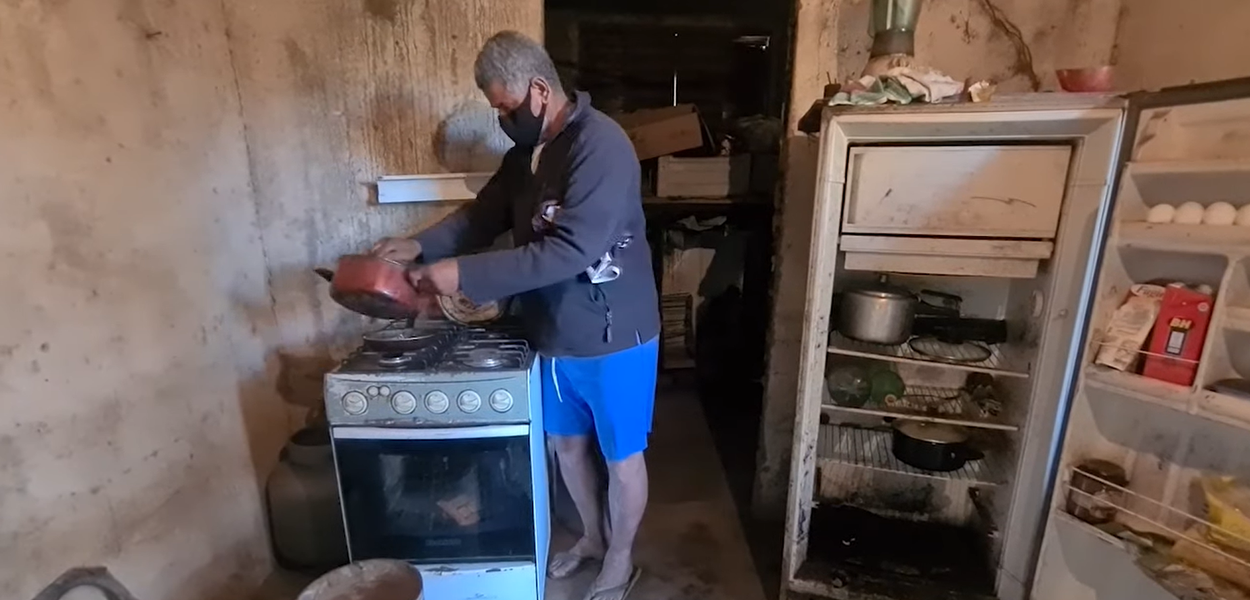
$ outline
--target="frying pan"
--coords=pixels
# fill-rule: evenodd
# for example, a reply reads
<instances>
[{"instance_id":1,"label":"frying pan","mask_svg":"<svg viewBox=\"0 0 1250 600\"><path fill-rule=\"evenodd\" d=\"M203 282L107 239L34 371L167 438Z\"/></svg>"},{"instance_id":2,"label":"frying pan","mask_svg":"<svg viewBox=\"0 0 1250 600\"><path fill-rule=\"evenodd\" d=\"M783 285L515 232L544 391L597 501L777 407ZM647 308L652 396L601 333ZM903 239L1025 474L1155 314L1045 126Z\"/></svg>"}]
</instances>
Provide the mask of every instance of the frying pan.
<instances>
[{"instance_id":1,"label":"frying pan","mask_svg":"<svg viewBox=\"0 0 1250 600\"><path fill-rule=\"evenodd\" d=\"M420 312L419 294L405 277L408 265L389 259L371 255L344 255L338 261L336 270L315 269L316 273L331 283L330 295L333 300L353 312L380 319L402 319L414 317Z\"/></svg>"},{"instance_id":2,"label":"frying pan","mask_svg":"<svg viewBox=\"0 0 1250 600\"><path fill-rule=\"evenodd\" d=\"M438 338L442 333L425 328L389 328L367 333L362 336L365 348L380 352L402 352L420 349Z\"/></svg>"}]
</instances>

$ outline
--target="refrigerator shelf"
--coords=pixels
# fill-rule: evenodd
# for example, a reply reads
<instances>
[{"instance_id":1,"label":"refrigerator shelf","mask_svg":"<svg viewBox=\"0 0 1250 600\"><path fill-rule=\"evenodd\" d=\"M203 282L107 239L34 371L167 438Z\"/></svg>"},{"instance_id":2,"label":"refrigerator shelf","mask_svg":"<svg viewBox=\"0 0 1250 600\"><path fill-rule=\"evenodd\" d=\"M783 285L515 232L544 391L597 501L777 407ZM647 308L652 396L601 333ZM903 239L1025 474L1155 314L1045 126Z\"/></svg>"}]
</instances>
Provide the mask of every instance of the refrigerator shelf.
<instances>
[{"instance_id":1,"label":"refrigerator shelf","mask_svg":"<svg viewBox=\"0 0 1250 600\"><path fill-rule=\"evenodd\" d=\"M1225 425L1250 430L1250 408L1245 401L1225 394L1203 389L1198 390L1104 367L1091 365L1086 367L1084 377L1086 387L1149 403Z\"/></svg>"},{"instance_id":2,"label":"refrigerator shelf","mask_svg":"<svg viewBox=\"0 0 1250 600\"><path fill-rule=\"evenodd\" d=\"M979 362L964 362L948 361L927 356L916 352L906 343L892 346L860 342L848 338L836 332L832 332L829 337L828 352L841 355L854 356L900 363L941 366L947 368L972 372L980 372L994 375L1025 378L1029 376L1027 363L1016 358L1009 345L987 345L991 352L990 358Z\"/></svg>"},{"instance_id":3,"label":"refrigerator shelf","mask_svg":"<svg viewBox=\"0 0 1250 600\"><path fill-rule=\"evenodd\" d=\"M1210 536L1222 538L1228 544L1250 548L1250 541L1244 532L1222 526L1205 517L1171 505L1084 471L1080 475L1096 481L1110 490L1116 490L1118 494L1100 492L1096 494L1074 487L1071 483L1073 468L1066 470L1064 484L1066 499L1081 498L1083 502L1100 506L1113 506L1117 511L1112 524L1095 526L1080 520L1059 507L1055 508L1055 514L1065 521L1106 542L1127 550L1132 541L1144 539L1138 533L1146 533L1163 537L1175 543L1170 553L1188 561L1188 556L1202 554L1216 561L1204 560L1205 565L1218 562L1233 566L1238 572L1245 573L1250 569L1250 562L1238 552L1228 550L1210 540ZM1127 538L1115 535L1110 531L1121 529L1133 532Z\"/></svg>"},{"instance_id":4,"label":"refrigerator shelf","mask_svg":"<svg viewBox=\"0 0 1250 600\"><path fill-rule=\"evenodd\" d=\"M1225 329L1242 332L1250 333L1250 307L1242 307L1226 306L1225 311L1223 325Z\"/></svg>"},{"instance_id":5,"label":"refrigerator shelf","mask_svg":"<svg viewBox=\"0 0 1250 600\"><path fill-rule=\"evenodd\" d=\"M918 469L899 461L891 452L892 436L891 431L850 426L820 425L817 455L819 460L868 469L926 478L959 481L971 484L994 485L1003 483L1006 479L1007 467L997 453L987 452L984 459L969 461L958 470L949 472L935 472Z\"/></svg>"},{"instance_id":6,"label":"refrigerator shelf","mask_svg":"<svg viewBox=\"0 0 1250 600\"><path fill-rule=\"evenodd\" d=\"M871 402L862 407L854 408L828 403L822 404L822 411L851 413L885 417L906 418L913 420L1012 431L1018 430L1017 426L1006 422L1001 407L996 415L975 404L963 389L908 385L904 397L888 402L884 405Z\"/></svg>"},{"instance_id":7,"label":"refrigerator shelf","mask_svg":"<svg viewBox=\"0 0 1250 600\"><path fill-rule=\"evenodd\" d=\"M1228 226L1199 225L1161 224L1138 222L1126 222L1120 224L1117 237L1119 245L1123 247L1184 253L1209 254L1227 256L1239 256L1244 253L1243 249L1250 246L1250 227L1232 225Z\"/></svg>"},{"instance_id":8,"label":"refrigerator shelf","mask_svg":"<svg viewBox=\"0 0 1250 600\"><path fill-rule=\"evenodd\" d=\"M1227 191L1250 188L1250 160L1232 159L1197 159L1199 160L1134 161L1127 164L1126 171L1133 180L1137 187L1147 191L1150 196L1158 198L1190 198L1215 199L1228 196Z\"/></svg>"}]
</instances>

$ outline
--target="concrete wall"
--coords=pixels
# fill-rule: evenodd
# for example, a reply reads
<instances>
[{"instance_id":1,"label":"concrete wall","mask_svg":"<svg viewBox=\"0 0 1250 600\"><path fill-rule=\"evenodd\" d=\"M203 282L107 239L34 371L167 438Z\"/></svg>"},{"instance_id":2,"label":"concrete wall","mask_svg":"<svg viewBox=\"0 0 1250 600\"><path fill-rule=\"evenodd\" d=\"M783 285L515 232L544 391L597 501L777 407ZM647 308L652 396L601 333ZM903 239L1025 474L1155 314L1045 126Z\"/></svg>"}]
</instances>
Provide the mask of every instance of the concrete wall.
<instances>
[{"instance_id":1,"label":"concrete wall","mask_svg":"<svg viewBox=\"0 0 1250 600\"><path fill-rule=\"evenodd\" d=\"M239 599L270 566L259 489L292 425L284 397L307 404L319 401L320 369L332 364L334 341L346 343L363 324L322 300L326 289L308 271L381 235L413 230L447 210L370 206L368 182L381 173L461 170L491 165L499 137L488 109L476 101L470 67L476 47L492 31L509 26L541 35L541 5L535 0L294 2L123 0L17 0L0 3L0 271L6 281L0 336L0 598L28 599L66 567L105 564L140 598Z\"/></svg>"},{"instance_id":2,"label":"concrete wall","mask_svg":"<svg viewBox=\"0 0 1250 600\"><path fill-rule=\"evenodd\" d=\"M1125 2L1119 20L1116 44L1117 70L1116 75L1119 86L1125 90L1152 89L1191 83L1250 76L1250 9L1250 3L1243 0L1199 0L1195 2L1178 2L1170 0L1133 0Z\"/></svg>"},{"instance_id":3,"label":"concrete wall","mask_svg":"<svg viewBox=\"0 0 1250 600\"><path fill-rule=\"evenodd\" d=\"M281 406L264 392L262 332L270 309L239 108L219 2L180 3L110 0L0 3L0 206L0 271L6 280L0 317L0 598L29 598L68 566L103 564L142 598L217 598L239 593L265 566L267 551L258 492L257 464L268 461L286 426Z\"/></svg>"},{"instance_id":4,"label":"concrete wall","mask_svg":"<svg viewBox=\"0 0 1250 600\"><path fill-rule=\"evenodd\" d=\"M226 1L231 51L236 65L257 206L276 328L269 337L269 367L284 398L294 404L320 403L321 374L357 342L361 328L373 326L329 300L326 283L310 271L315 266L333 267L338 255L366 250L379 237L415 232L454 209L454 205L376 205L373 182L382 175L493 170L508 143L497 125L497 113L484 102L473 81L472 64L483 41L499 29L515 29L542 38L541 0L480 0L456 2L420 2L413 0L369 0L361 2L309 2L305 0Z\"/></svg>"},{"instance_id":5,"label":"concrete wall","mask_svg":"<svg viewBox=\"0 0 1250 600\"><path fill-rule=\"evenodd\" d=\"M794 125L821 94L824 83L858 76L869 51L868 19L870 0L797 0L787 143L784 151L786 168L783 194L776 220L778 251L764 409L754 500L754 513L764 518L780 518L787 493L802 316L805 300L818 146L816 138L798 133ZM1053 72L1057 66L1103 64L1111 59L1120 1L1091 2L1078 0L930 0L923 9L917 31L917 58L957 79L993 79L1003 92L1057 88Z\"/></svg>"}]
</instances>

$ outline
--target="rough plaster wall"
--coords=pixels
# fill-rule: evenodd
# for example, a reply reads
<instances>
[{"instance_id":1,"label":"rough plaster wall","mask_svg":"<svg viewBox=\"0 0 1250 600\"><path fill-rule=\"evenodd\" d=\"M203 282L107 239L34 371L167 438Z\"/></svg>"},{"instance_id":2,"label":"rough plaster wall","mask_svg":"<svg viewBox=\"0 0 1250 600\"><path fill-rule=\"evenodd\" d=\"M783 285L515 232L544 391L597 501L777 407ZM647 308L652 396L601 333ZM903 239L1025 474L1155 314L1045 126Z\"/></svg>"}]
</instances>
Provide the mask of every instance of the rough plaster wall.
<instances>
[{"instance_id":1,"label":"rough plaster wall","mask_svg":"<svg viewBox=\"0 0 1250 600\"><path fill-rule=\"evenodd\" d=\"M479 170L492 168L504 140L473 84L471 63L483 39L500 28L541 35L541 5L537 0L274 2L233 0L177 4L169 0L10 0L0 6L0 191L0 273L13 281L0 321L0 598L28 598L65 568L82 564L106 564L139 598L236 599L268 569L268 550L258 490L291 426L279 397L307 404L319 400L320 379L334 343L348 344L363 323L324 301L326 289L309 271L380 236L416 230L452 207L379 207L370 203L372 182L379 174Z\"/></svg>"},{"instance_id":2,"label":"rough plaster wall","mask_svg":"<svg viewBox=\"0 0 1250 600\"><path fill-rule=\"evenodd\" d=\"M139 598L234 599L268 567L256 465L270 450L257 448L286 427L280 403L252 387L263 358L257 331L266 321L265 277L220 3L152 0L11 0L0 4L0 271L6 279L0 330L0 599L28 599L64 569L80 565L107 565Z\"/></svg>"},{"instance_id":3,"label":"rough plaster wall","mask_svg":"<svg viewBox=\"0 0 1250 600\"><path fill-rule=\"evenodd\" d=\"M1054 73L1056 68L1107 64L1111 57L1121 0L931 0L924 5L917 29L916 54L918 59L960 81L986 79L997 81L1001 91L1032 91L1035 76L1043 90L1059 89ZM837 72L842 79L857 76L867 58L871 40L868 30L870 0L845 0L841 11ZM1029 50L1027 57L1017 51L1022 40Z\"/></svg>"},{"instance_id":4,"label":"rough plaster wall","mask_svg":"<svg viewBox=\"0 0 1250 600\"><path fill-rule=\"evenodd\" d=\"M1154 89L1192 83L1250 76L1250 9L1250 3L1243 0L1199 0L1195 2L1178 2L1174 0L1127 0L1120 15L1116 44L1117 66L1117 83L1125 90Z\"/></svg>"},{"instance_id":5,"label":"rough plaster wall","mask_svg":"<svg viewBox=\"0 0 1250 600\"><path fill-rule=\"evenodd\" d=\"M779 209L778 255L774 287L774 309L771 321L766 391L752 510L760 517L780 518L788 488L802 316L805 300L818 148L816 138L797 133L795 124L821 94L824 83L856 77L866 61L871 41L868 31L870 0L796 0L789 126L785 154L784 190ZM1002 91L1030 91L1035 76L1042 89L1057 89L1053 71L1060 66L1106 64L1111 58L1121 0L928 0L922 11L917 33L917 57L958 80L992 78ZM1030 50L1027 62L1012 40L1013 30Z\"/></svg>"},{"instance_id":6,"label":"rough plaster wall","mask_svg":"<svg viewBox=\"0 0 1250 600\"><path fill-rule=\"evenodd\" d=\"M362 251L379 237L412 233L446 215L455 205L376 205L372 182L382 175L494 170L507 142L497 125L496 114L484 101L474 83L472 65L481 44L499 29L514 29L542 39L542 1L481 0L450 2L431 0L360 0L312 3L301 0L226 0L231 43L247 125L246 132L277 329L267 340L270 345L269 368L277 373L277 389L290 403L320 403L321 375L351 345L368 323L329 301L326 283L312 273L313 266L332 267L340 254Z\"/></svg>"}]
</instances>

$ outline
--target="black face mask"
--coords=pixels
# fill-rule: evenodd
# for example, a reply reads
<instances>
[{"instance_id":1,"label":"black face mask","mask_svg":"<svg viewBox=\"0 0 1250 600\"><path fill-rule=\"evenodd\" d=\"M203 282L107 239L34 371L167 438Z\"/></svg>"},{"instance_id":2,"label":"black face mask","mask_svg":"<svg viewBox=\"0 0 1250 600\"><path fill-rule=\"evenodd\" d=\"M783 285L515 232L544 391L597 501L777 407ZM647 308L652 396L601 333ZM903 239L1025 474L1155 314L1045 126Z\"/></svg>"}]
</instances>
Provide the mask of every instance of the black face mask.
<instances>
[{"instance_id":1,"label":"black face mask","mask_svg":"<svg viewBox=\"0 0 1250 600\"><path fill-rule=\"evenodd\" d=\"M530 105L532 93L532 88L518 107L507 114L499 117L500 126L506 135L520 147L534 147L538 145L541 137L547 106L544 104L536 117L530 109Z\"/></svg>"}]
</instances>

